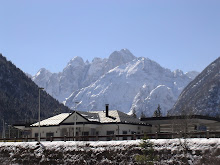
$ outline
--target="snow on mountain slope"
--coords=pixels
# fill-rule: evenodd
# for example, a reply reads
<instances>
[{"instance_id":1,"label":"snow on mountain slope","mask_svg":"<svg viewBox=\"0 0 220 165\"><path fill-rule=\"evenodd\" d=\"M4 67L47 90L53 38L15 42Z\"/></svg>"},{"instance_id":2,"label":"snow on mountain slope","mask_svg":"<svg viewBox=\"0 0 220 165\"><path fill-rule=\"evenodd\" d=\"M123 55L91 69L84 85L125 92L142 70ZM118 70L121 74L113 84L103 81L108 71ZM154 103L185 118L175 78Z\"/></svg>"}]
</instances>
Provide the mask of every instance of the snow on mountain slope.
<instances>
[{"instance_id":1,"label":"snow on mountain slope","mask_svg":"<svg viewBox=\"0 0 220 165\"><path fill-rule=\"evenodd\" d=\"M191 71L189 72L184 73L190 78L193 79L197 78L195 77L198 76L199 74L199 72L195 71Z\"/></svg>"},{"instance_id":2,"label":"snow on mountain slope","mask_svg":"<svg viewBox=\"0 0 220 165\"><path fill-rule=\"evenodd\" d=\"M146 116L152 116L154 111L157 107L159 103L162 108L161 111L163 116L167 114L167 110L169 110L174 104L176 100L177 96L175 95L174 94L172 89L164 85L159 85L151 91L149 91L149 87L145 86L147 85L145 84L138 93L135 97L132 105L131 110L135 109L138 112L137 115L140 115L142 111L143 111ZM179 91L178 92L179 94Z\"/></svg>"},{"instance_id":3,"label":"snow on mountain slope","mask_svg":"<svg viewBox=\"0 0 220 165\"><path fill-rule=\"evenodd\" d=\"M37 73L32 79L34 82L40 86L44 86L45 88L46 84L46 83L49 79L52 74L52 73L44 68L40 69Z\"/></svg>"},{"instance_id":4,"label":"snow on mountain slope","mask_svg":"<svg viewBox=\"0 0 220 165\"><path fill-rule=\"evenodd\" d=\"M41 69L33 78L33 81L39 86L45 88L46 91L55 98L61 102L65 101L65 99L71 95L71 93L87 86L94 82L107 72L112 69L119 65L124 64L136 58L130 51L126 49L123 49L119 51L114 51L109 57L108 59L94 58L94 59L91 63L87 62L84 62L82 58L80 57L76 57L71 60L63 70L62 72L58 73L51 73L45 69Z\"/></svg>"},{"instance_id":5,"label":"snow on mountain slope","mask_svg":"<svg viewBox=\"0 0 220 165\"><path fill-rule=\"evenodd\" d=\"M67 97L75 90L81 88L82 75L83 75L85 68L85 64L82 58L80 57L75 57L69 62L62 72L63 73L51 73L45 69L41 69L33 78L33 81L39 86L45 88L46 91L52 96L61 102Z\"/></svg>"},{"instance_id":6,"label":"snow on mountain slope","mask_svg":"<svg viewBox=\"0 0 220 165\"><path fill-rule=\"evenodd\" d=\"M197 72L189 72L185 74L180 70L171 71L162 67L157 63L149 59L140 57L140 58L135 57L128 49L121 49L123 50L113 52L109 57L104 59L98 58L94 58L92 62L85 61L80 57L76 57L71 60L63 70L61 73L52 73L45 69L41 69L33 78L34 82L39 86L45 88L46 91L55 98L69 107L73 108L75 100L81 102L78 106L79 110L89 111L90 110L98 110L103 109L105 103L109 103L111 109L116 109L124 112L128 112L135 109L138 116L143 111L148 116L152 116L154 110L157 108L158 104L161 106L163 115L167 114L167 110L171 109L183 89L197 74Z\"/></svg>"},{"instance_id":7,"label":"snow on mountain slope","mask_svg":"<svg viewBox=\"0 0 220 165\"><path fill-rule=\"evenodd\" d=\"M179 70L172 72L170 70L163 68L155 62L145 58L137 58L132 61L128 63L119 66L111 70L100 78L94 83L87 87L75 92L66 100L65 105L69 106L70 108L74 108L74 102L80 101L77 107L78 110L99 110L103 109L105 103L109 103L111 109L117 109L127 113L134 108L139 116L142 111L148 116L152 116L152 115L158 104L160 104L164 115L166 114L169 109L173 106L183 88L192 80Z\"/></svg>"}]
</instances>

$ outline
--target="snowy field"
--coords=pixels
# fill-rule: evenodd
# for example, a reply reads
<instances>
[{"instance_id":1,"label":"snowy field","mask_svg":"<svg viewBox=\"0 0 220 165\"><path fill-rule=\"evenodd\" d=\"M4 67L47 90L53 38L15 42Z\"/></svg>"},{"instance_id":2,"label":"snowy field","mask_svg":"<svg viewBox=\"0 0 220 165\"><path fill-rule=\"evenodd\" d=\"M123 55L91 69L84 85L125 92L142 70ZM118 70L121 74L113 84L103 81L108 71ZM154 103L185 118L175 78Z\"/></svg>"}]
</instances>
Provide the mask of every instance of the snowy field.
<instances>
[{"instance_id":1,"label":"snowy field","mask_svg":"<svg viewBox=\"0 0 220 165\"><path fill-rule=\"evenodd\" d=\"M64 142L60 141L54 142L42 142L41 144L37 144L37 142L0 142L0 164L61 164L132 164L138 164L135 160L135 156L142 153L139 144L142 140L129 140L127 141L108 141L78 142L70 141ZM197 138L193 139L167 139L149 140L154 143L154 148L160 159L154 164L202 164L206 165L207 163L215 165L220 163L220 138L204 139L206 138Z\"/></svg>"}]
</instances>

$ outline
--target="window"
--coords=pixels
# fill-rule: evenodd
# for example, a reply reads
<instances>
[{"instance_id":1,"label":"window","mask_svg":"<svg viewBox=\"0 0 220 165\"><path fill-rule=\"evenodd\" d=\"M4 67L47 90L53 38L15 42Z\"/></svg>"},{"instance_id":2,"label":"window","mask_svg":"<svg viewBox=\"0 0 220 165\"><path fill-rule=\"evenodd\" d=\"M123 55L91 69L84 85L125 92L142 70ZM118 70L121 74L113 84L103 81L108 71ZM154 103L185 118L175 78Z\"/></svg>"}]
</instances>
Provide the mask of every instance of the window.
<instances>
[{"instance_id":1,"label":"window","mask_svg":"<svg viewBox=\"0 0 220 165\"><path fill-rule=\"evenodd\" d=\"M88 131L86 132L82 132L82 135L86 137L83 137L84 142L85 141L88 141L89 140L88 135L89 137L89 132Z\"/></svg>"},{"instance_id":2,"label":"window","mask_svg":"<svg viewBox=\"0 0 220 165\"><path fill-rule=\"evenodd\" d=\"M131 131L132 136L133 134L137 134L135 133L137 132ZM135 140L133 135L131 140Z\"/></svg>"},{"instance_id":3,"label":"window","mask_svg":"<svg viewBox=\"0 0 220 165\"><path fill-rule=\"evenodd\" d=\"M107 135L114 135L114 131L107 131Z\"/></svg>"},{"instance_id":4,"label":"window","mask_svg":"<svg viewBox=\"0 0 220 165\"><path fill-rule=\"evenodd\" d=\"M194 127L194 130L197 130L198 128L196 124Z\"/></svg>"},{"instance_id":5,"label":"window","mask_svg":"<svg viewBox=\"0 0 220 165\"><path fill-rule=\"evenodd\" d=\"M85 136L89 136L89 132L88 131L86 132L82 132L82 135Z\"/></svg>"},{"instance_id":6,"label":"window","mask_svg":"<svg viewBox=\"0 0 220 165\"><path fill-rule=\"evenodd\" d=\"M198 131L206 131L207 129L208 128L204 125L200 125L198 128Z\"/></svg>"},{"instance_id":7,"label":"window","mask_svg":"<svg viewBox=\"0 0 220 165\"><path fill-rule=\"evenodd\" d=\"M91 134L92 136L96 135L96 129L92 128L91 129Z\"/></svg>"},{"instance_id":8,"label":"window","mask_svg":"<svg viewBox=\"0 0 220 165\"><path fill-rule=\"evenodd\" d=\"M123 135L127 135L127 131L123 131ZM127 140L127 136L123 136L123 140Z\"/></svg>"},{"instance_id":9,"label":"window","mask_svg":"<svg viewBox=\"0 0 220 165\"><path fill-rule=\"evenodd\" d=\"M111 135L113 136L108 136L107 138L108 142L109 140L113 140L114 131L107 131L106 135L107 133L107 135Z\"/></svg>"},{"instance_id":10,"label":"window","mask_svg":"<svg viewBox=\"0 0 220 165\"><path fill-rule=\"evenodd\" d=\"M46 133L46 141L50 141L50 138L53 137L54 137L54 133L50 132L51 133Z\"/></svg>"},{"instance_id":11,"label":"window","mask_svg":"<svg viewBox=\"0 0 220 165\"><path fill-rule=\"evenodd\" d=\"M67 128L62 128L61 131L61 137L67 136L68 135Z\"/></svg>"},{"instance_id":12,"label":"window","mask_svg":"<svg viewBox=\"0 0 220 165\"><path fill-rule=\"evenodd\" d=\"M39 140L38 139L38 133L35 133L35 141Z\"/></svg>"}]
</instances>

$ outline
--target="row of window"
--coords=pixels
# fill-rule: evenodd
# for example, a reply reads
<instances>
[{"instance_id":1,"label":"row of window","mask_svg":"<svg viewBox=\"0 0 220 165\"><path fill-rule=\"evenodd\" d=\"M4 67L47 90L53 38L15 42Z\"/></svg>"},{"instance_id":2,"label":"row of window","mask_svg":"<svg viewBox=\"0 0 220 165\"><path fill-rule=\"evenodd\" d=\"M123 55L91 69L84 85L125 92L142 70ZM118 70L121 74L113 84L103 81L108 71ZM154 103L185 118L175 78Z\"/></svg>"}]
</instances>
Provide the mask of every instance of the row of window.
<instances>
[{"instance_id":1,"label":"row of window","mask_svg":"<svg viewBox=\"0 0 220 165\"><path fill-rule=\"evenodd\" d=\"M47 138L55 136L54 135L54 133L52 132L48 132L50 133L46 133L46 136ZM106 135L114 135L115 133L115 131L108 131L107 130ZM87 132L82 132L82 136L89 136L89 131L85 131ZM99 132L97 131L95 132L91 131L92 133L92 135L94 135L98 136L99 134ZM122 131L123 136L124 135L128 134L128 131ZM35 138L39 137L38 136L38 133L35 133ZM136 134L136 132L132 131L131 130L131 134ZM77 137L78 136L78 132L76 132ZM137 133L140 134L140 132Z\"/></svg>"}]
</instances>

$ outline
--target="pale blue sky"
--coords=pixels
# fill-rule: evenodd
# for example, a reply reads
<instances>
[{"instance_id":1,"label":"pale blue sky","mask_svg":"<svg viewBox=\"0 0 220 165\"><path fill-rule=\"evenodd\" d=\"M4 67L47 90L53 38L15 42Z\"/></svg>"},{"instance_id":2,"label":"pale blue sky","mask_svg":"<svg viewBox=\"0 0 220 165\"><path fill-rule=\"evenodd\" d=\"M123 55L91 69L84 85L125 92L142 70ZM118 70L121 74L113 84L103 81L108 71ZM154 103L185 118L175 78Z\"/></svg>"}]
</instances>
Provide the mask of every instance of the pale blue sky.
<instances>
[{"instance_id":1,"label":"pale blue sky","mask_svg":"<svg viewBox=\"0 0 220 165\"><path fill-rule=\"evenodd\" d=\"M192 70L202 71L207 65L220 56L220 0L117 0L79 0L81 1L68 0L0 0L0 52L20 68L24 71L33 75L41 68L44 67L53 72L59 72L66 66L67 62L75 56L80 56L85 60L91 61L94 57L108 57L115 50L119 50L123 48L128 48L135 56L139 56L147 57L172 70L181 68L184 72Z\"/></svg>"}]
</instances>

